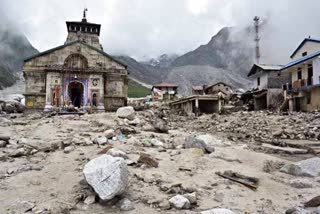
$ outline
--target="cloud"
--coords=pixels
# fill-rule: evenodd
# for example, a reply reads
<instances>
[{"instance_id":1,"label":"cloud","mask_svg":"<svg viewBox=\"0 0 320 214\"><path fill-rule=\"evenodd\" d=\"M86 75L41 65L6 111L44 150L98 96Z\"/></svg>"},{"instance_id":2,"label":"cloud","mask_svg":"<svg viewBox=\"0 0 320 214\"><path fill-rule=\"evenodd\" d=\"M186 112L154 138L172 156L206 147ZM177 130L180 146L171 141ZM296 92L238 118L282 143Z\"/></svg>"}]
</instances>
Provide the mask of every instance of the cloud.
<instances>
[{"instance_id":1,"label":"cloud","mask_svg":"<svg viewBox=\"0 0 320 214\"><path fill-rule=\"evenodd\" d=\"M307 36L320 37L320 30L317 26L320 15L318 11L320 4L318 0L303 1L299 0L271 0L267 1L245 0L230 0L226 1L216 0L93 0L66 0L62 1L52 0L2 0L1 10L29 39L35 47L42 51L63 44L67 36L65 21L74 21L81 20L84 6L88 8L88 21L102 24L101 41L105 51L111 54L120 54L129 55L141 59L159 56L164 53L170 54L175 53L182 54L206 43L224 26L233 26L244 27L253 25L253 17L257 15L268 22L261 30L261 43L262 61L268 63L287 63L290 54L302 39ZM253 38L246 38L252 41Z\"/></svg>"}]
</instances>

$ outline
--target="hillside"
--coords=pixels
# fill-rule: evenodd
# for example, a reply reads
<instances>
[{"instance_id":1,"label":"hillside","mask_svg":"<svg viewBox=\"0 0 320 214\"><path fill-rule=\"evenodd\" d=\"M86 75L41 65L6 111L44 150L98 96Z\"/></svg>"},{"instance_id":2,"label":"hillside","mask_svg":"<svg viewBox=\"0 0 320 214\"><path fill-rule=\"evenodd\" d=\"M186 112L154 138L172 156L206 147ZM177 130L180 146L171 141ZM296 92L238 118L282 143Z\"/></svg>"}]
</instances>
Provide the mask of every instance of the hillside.
<instances>
[{"instance_id":1,"label":"hillside","mask_svg":"<svg viewBox=\"0 0 320 214\"><path fill-rule=\"evenodd\" d=\"M4 25L0 25L0 89L3 89L4 87L8 87L12 85L16 82L17 78L16 72L22 71L23 59L38 52L30 43L26 37L20 32L13 28L8 28Z\"/></svg>"},{"instance_id":2,"label":"hillside","mask_svg":"<svg viewBox=\"0 0 320 214\"><path fill-rule=\"evenodd\" d=\"M145 87L133 80L129 78L128 85L128 97L131 98L135 98L146 97L146 96L151 94L151 90L149 88Z\"/></svg>"}]
</instances>

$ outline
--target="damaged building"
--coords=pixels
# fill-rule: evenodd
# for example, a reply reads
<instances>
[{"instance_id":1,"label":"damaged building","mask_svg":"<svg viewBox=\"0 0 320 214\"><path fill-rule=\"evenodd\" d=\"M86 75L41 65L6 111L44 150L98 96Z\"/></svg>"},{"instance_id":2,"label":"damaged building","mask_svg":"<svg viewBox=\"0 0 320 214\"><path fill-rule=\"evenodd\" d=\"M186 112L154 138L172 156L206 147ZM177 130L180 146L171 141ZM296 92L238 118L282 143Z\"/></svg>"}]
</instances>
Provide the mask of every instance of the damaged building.
<instances>
[{"instance_id":1,"label":"damaged building","mask_svg":"<svg viewBox=\"0 0 320 214\"><path fill-rule=\"evenodd\" d=\"M287 74L291 76L291 81L288 81L285 87L284 95L286 99L284 104L284 108L286 108L290 111L311 111L320 110L320 58L320 40L309 38L303 39L303 41L293 53L291 56L292 61L286 65L281 69L281 74Z\"/></svg>"},{"instance_id":2,"label":"damaged building","mask_svg":"<svg viewBox=\"0 0 320 214\"><path fill-rule=\"evenodd\" d=\"M104 52L99 40L101 25L87 22L86 15L86 10L81 22L66 22L68 34L65 44L52 49L48 50L25 59L23 69L25 81L25 89L26 107L33 109L44 109L49 111L71 105L80 108L91 108L97 111L111 111L125 105L127 101L128 85L128 77L127 66Z\"/></svg>"},{"instance_id":3,"label":"damaged building","mask_svg":"<svg viewBox=\"0 0 320 214\"><path fill-rule=\"evenodd\" d=\"M283 94L283 87L290 79L290 75L286 74L280 73L282 66L278 65L254 64L247 76L253 80L253 87L254 89L250 91L243 94L242 99L246 102L244 103L252 102L254 110L275 109L279 107L282 103L284 99Z\"/></svg>"}]
</instances>

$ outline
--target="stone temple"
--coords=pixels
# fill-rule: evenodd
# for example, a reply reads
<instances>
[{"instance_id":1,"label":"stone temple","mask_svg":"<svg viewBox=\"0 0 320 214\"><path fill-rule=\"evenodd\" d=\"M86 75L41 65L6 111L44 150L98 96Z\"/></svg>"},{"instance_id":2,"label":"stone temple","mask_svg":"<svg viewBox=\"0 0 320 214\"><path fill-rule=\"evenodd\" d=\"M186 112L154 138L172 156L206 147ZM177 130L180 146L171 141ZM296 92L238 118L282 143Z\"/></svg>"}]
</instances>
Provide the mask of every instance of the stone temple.
<instances>
[{"instance_id":1,"label":"stone temple","mask_svg":"<svg viewBox=\"0 0 320 214\"><path fill-rule=\"evenodd\" d=\"M90 108L96 111L112 111L127 104L128 84L128 77L127 66L104 52L99 40L101 25L87 22L85 9L83 18L81 22L66 22L68 34L65 44L49 50L37 54L29 58L25 59L23 69L25 81L25 89L26 107L33 109L44 109L48 111L56 109L60 109L70 105L80 108Z\"/></svg>"}]
</instances>

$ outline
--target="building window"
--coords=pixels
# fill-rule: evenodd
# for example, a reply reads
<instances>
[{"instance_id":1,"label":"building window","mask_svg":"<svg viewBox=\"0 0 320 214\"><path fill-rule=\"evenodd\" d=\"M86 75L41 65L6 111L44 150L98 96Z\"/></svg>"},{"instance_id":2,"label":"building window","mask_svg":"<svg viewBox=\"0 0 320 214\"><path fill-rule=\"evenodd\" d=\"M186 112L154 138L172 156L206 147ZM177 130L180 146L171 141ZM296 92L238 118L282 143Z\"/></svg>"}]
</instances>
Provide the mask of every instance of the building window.
<instances>
[{"instance_id":1,"label":"building window","mask_svg":"<svg viewBox=\"0 0 320 214\"><path fill-rule=\"evenodd\" d=\"M298 78L298 80L301 80L302 78L302 72L301 68L298 68L298 74L297 72Z\"/></svg>"},{"instance_id":2,"label":"building window","mask_svg":"<svg viewBox=\"0 0 320 214\"><path fill-rule=\"evenodd\" d=\"M307 104L311 104L311 93L309 92L306 93L306 98Z\"/></svg>"},{"instance_id":3,"label":"building window","mask_svg":"<svg viewBox=\"0 0 320 214\"><path fill-rule=\"evenodd\" d=\"M260 86L260 77L258 77L257 80L257 86Z\"/></svg>"},{"instance_id":4,"label":"building window","mask_svg":"<svg viewBox=\"0 0 320 214\"><path fill-rule=\"evenodd\" d=\"M287 89L287 84L284 84L283 86L283 90L286 91Z\"/></svg>"},{"instance_id":5,"label":"building window","mask_svg":"<svg viewBox=\"0 0 320 214\"><path fill-rule=\"evenodd\" d=\"M303 52L302 54L303 58L305 56L307 56L307 52Z\"/></svg>"}]
</instances>

